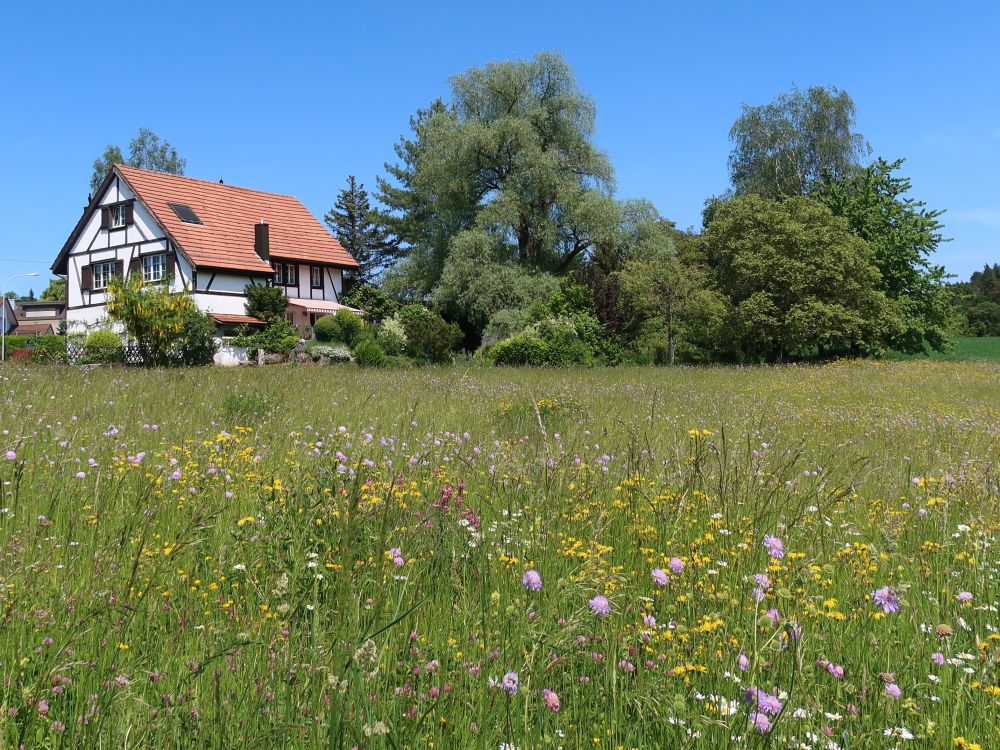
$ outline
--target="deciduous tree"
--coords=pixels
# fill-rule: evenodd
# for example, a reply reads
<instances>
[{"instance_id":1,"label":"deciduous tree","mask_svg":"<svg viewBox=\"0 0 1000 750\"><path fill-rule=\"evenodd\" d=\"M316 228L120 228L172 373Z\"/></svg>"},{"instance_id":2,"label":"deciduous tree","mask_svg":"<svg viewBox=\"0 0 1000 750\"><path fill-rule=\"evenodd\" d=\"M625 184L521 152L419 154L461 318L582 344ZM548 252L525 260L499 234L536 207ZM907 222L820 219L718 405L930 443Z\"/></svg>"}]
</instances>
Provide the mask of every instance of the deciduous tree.
<instances>
[{"instance_id":1,"label":"deciduous tree","mask_svg":"<svg viewBox=\"0 0 1000 750\"><path fill-rule=\"evenodd\" d=\"M129 144L129 155L126 159L118 145L109 144L101 156L94 161L90 184L91 192L95 193L114 164L119 163L142 169L173 174L184 174L186 159L180 157L174 147L167 141L161 141L158 135L148 128L140 128Z\"/></svg>"},{"instance_id":2,"label":"deciduous tree","mask_svg":"<svg viewBox=\"0 0 1000 750\"><path fill-rule=\"evenodd\" d=\"M737 195L756 194L777 199L806 194L825 177L839 179L849 176L859 168L860 160L871 151L863 137L853 131L856 115L855 104L848 94L833 87L810 87L805 92L794 87L767 104L754 106L744 104L740 115L729 132L734 145L729 160L731 180Z\"/></svg>"}]
</instances>

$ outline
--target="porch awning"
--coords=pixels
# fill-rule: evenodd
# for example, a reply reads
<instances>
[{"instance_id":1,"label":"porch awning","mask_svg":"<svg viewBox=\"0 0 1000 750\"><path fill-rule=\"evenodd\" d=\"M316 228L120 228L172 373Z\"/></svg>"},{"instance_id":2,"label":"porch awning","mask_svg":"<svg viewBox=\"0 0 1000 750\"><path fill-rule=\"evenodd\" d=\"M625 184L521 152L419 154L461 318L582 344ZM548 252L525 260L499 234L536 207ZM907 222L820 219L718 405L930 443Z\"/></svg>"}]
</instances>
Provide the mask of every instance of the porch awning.
<instances>
[{"instance_id":1,"label":"porch awning","mask_svg":"<svg viewBox=\"0 0 1000 750\"><path fill-rule=\"evenodd\" d=\"M230 314L210 313L210 317L219 323L233 325L238 324L259 325L263 325L264 321L252 316L246 315Z\"/></svg>"},{"instance_id":2,"label":"porch awning","mask_svg":"<svg viewBox=\"0 0 1000 750\"><path fill-rule=\"evenodd\" d=\"M339 303L334 301L324 300L313 300L293 298L288 300L288 305L302 309L309 313L332 314L342 309L358 314L362 314L362 311Z\"/></svg>"}]
</instances>

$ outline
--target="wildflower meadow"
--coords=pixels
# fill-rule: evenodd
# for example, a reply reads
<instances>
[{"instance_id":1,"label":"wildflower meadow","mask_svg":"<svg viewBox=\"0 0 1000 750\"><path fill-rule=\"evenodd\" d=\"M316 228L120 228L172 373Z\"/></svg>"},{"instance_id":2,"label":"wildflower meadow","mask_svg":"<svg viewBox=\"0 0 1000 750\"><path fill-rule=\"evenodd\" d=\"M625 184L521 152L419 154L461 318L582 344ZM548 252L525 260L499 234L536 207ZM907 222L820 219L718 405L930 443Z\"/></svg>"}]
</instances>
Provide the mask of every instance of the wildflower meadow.
<instances>
[{"instance_id":1,"label":"wildflower meadow","mask_svg":"<svg viewBox=\"0 0 1000 750\"><path fill-rule=\"evenodd\" d=\"M1000 366L994 363L855 361L808 367L560 370L295 368L160 370L3 367L0 528L0 748L359 748L1000 748L1000 559L996 547L1000 524Z\"/></svg>"}]
</instances>

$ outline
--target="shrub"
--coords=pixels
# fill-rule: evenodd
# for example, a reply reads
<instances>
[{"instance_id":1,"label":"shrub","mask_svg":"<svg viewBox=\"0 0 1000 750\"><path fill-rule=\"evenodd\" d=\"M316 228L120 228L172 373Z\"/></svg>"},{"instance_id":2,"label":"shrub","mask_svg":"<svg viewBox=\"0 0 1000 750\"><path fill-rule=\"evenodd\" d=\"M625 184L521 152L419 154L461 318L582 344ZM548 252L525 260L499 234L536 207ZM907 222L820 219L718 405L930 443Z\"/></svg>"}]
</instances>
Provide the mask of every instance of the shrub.
<instances>
[{"instance_id":1,"label":"shrub","mask_svg":"<svg viewBox=\"0 0 1000 750\"><path fill-rule=\"evenodd\" d=\"M404 352L406 345L406 341L405 334L401 334L393 330L383 327L377 334L376 341L388 355L395 357L400 355Z\"/></svg>"},{"instance_id":2,"label":"shrub","mask_svg":"<svg viewBox=\"0 0 1000 750\"><path fill-rule=\"evenodd\" d=\"M317 341L326 342L340 340L340 327L334 315L325 315L317 319L313 327L313 333Z\"/></svg>"},{"instance_id":3,"label":"shrub","mask_svg":"<svg viewBox=\"0 0 1000 750\"><path fill-rule=\"evenodd\" d=\"M451 353L462 340L462 332L457 325L448 323L435 313L420 305L413 304L403 307L398 314L398 318L404 329L407 342L405 351L409 356L427 359L434 362L447 361Z\"/></svg>"},{"instance_id":4,"label":"shrub","mask_svg":"<svg viewBox=\"0 0 1000 750\"><path fill-rule=\"evenodd\" d=\"M185 319L180 334L180 339L175 351L178 363L187 366L206 365L212 363L213 359L218 347L215 335L216 328L215 323L209 315L198 310L190 310Z\"/></svg>"},{"instance_id":5,"label":"shrub","mask_svg":"<svg viewBox=\"0 0 1000 750\"><path fill-rule=\"evenodd\" d=\"M281 288L277 287L248 284L244 291L246 298L245 309L247 314L269 323L282 319L287 303L287 298Z\"/></svg>"},{"instance_id":6,"label":"shrub","mask_svg":"<svg viewBox=\"0 0 1000 750\"><path fill-rule=\"evenodd\" d=\"M339 338L344 341L349 345L352 345L364 326L362 319L345 308L337 311L334 317L341 334Z\"/></svg>"},{"instance_id":7,"label":"shrub","mask_svg":"<svg viewBox=\"0 0 1000 750\"><path fill-rule=\"evenodd\" d=\"M531 333L522 333L504 340L493 346L489 353L490 357L496 365L510 365L521 366L525 365L540 366L546 364L548 353L546 343L539 337Z\"/></svg>"},{"instance_id":8,"label":"shrub","mask_svg":"<svg viewBox=\"0 0 1000 750\"><path fill-rule=\"evenodd\" d=\"M593 363L594 353L590 346L579 336L572 320L567 317L550 317L531 325L518 335L510 337L496 344L490 351L489 355L496 365L549 365L556 366L579 365L589 365Z\"/></svg>"},{"instance_id":9,"label":"shrub","mask_svg":"<svg viewBox=\"0 0 1000 750\"><path fill-rule=\"evenodd\" d=\"M354 349L354 354L358 365L365 367L376 367L385 365L387 360L386 353L376 341L368 338L363 338Z\"/></svg>"},{"instance_id":10,"label":"shrub","mask_svg":"<svg viewBox=\"0 0 1000 750\"><path fill-rule=\"evenodd\" d=\"M29 347L33 338L33 337L25 335L7 335L5 338L5 347L8 352Z\"/></svg>"},{"instance_id":11,"label":"shrub","mask_svg":"<svg viewBox=\"0 0 1000 750\"><path fill-rule=\"evenodd\" d=\"M351 350L344 346L333 346L322 344L310 347L309 352L314 361L318 360L322 357L326 357L332 362L349 362L351 359Z\"/></svg>"},{"instance_id":12,"label":"shrub","mask_svg":"<svg viewBox=\"0 0 1000 750\"><path fill-rule=\"evenodd\" d=\"M65 362L66 358L66 337L51 334L36 337L32 342L30 360L39 363L51 364Z\"/></svg>"},{"instance_id":13,"label":"shrub","mask_svg":"<svg viewBox=\"0 0 1000 750\"><path fill-rule=\"evenodd\" d=\"M109 330L98 330L88 335L83 346L84 362L89 363L99 363L104 364L124 362L124 346L119 336Z\"/></svg>"},{"instance_id":14,"label":"shrub","mask_svg":"<svg viewBox=\"0 0 1000 750\"><path fill-rule=\"evenodd\" d=\"M265 328L237 336L233 341L239 346L247 348L249 357L255 357L260 349L266 353L289 354L299 342L298 332L295 327L283 320L278 320Z\"/></svg>"},{"instance_id":15,"label":"shrub","mask_svg":"<svg viewBox=\"0 0 1000 750\"><path fill-rule=\"evenodd\" d=\"M343 341L351 345L363 329L364 323L358 316L345 309L341 309L334 315L325 315L318 319L313 328L316 339L322 342Z\"/></svg>"}]
</instances>

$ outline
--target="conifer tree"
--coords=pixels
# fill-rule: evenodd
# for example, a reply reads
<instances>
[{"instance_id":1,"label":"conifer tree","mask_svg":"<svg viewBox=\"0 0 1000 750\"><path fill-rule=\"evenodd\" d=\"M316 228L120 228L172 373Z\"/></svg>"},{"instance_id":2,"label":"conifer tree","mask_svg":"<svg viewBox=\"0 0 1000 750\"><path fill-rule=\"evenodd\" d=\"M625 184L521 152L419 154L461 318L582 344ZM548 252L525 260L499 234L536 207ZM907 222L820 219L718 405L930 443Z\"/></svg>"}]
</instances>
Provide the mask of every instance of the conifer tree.
<instances>
[{"instance_id":1,"label":"conifer tree","mask_svg":"<svg viewBox=\"0 0 1000 750\"><path fill-rule=\"evenodd\" d=\"M371 284L399 257L399 244L390 239L381 225L376 222L376 216L371 208L368 195L363 184L358 182L351 174L347 180L347 186L339 192L335 206L323 217L337 239L359 264L359 268L349 274L349 279L356 283Z\"/></svg>"}]
</instances>

